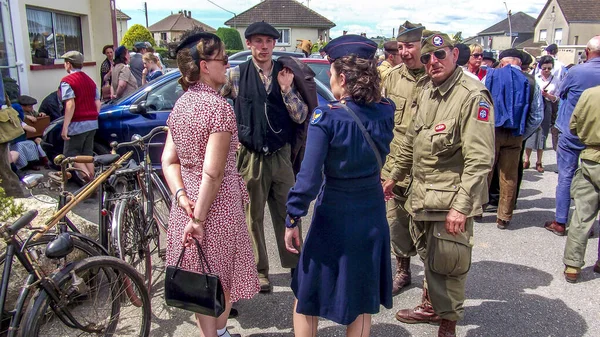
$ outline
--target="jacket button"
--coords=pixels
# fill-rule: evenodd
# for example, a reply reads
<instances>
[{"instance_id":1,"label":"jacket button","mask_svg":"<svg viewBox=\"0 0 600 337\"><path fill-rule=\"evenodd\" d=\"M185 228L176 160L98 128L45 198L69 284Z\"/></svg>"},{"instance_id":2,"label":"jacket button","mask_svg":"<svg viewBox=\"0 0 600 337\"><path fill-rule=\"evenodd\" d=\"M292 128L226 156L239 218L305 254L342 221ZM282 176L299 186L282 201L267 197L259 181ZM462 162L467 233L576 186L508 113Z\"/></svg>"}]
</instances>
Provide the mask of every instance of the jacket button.
<instances>
[{"instance_id":1,"label":"jacket button","mask_svg":"<svg viewBox=\"0 0 600 337\"><path fill-rule=\"evenodd\" d=\"M441 233L438 232L437 235L439 238L441 235Z\"/></svg>"}]
</instances>

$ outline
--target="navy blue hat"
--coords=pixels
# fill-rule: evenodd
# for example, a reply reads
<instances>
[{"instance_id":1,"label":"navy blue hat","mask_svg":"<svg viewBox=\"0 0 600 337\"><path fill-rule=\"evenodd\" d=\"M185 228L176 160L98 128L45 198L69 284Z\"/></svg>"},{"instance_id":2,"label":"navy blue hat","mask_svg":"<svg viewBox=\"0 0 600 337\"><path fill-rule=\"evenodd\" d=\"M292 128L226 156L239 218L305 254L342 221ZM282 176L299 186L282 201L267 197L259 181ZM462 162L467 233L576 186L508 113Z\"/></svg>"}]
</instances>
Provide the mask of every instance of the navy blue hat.
<instances>
[{"instance_id":1,"label":"navy blue hat","mask_svg":"<svg viewBox=\"0 0 600 337\"><path fill-rule=\"evenodd\" d=\"M193 59L197 62L199 61L199 56L196 47L199 41L203 39L208 40L215 40L221 42L220 38L216 35L212 33L204 32L194 34L190 35L182 41L178 45L175 50L176 55L180 50L185 49L190 49L191 55Z\"/></svg>"},{"instance_id":2,"label":"navy blue hat","mask_svg":"<svg viewBox=\"0 0 600 337\"><path fill-rule=\"evenodd\" d=\"M523 60L523 56L522 52L514 48L510 48L512 49L507 49L502 51L499 55L499 58L500 60L506 57L512 57L520 59L522 62Z\"/></svg>"},{"instance_id":3,"label":"navy blue hat","mask_svg":"<svg viewBox=\"0 0 600 337\"><path fill-rule=\"evenodd\" d=\"M329 56L330 60L334 60L349 55L354 55L360 58L368 59L373 58L378 48L377 43L365 37L350 34L341 36L330 41L323 49Z\"/></svg>"},{"instance_id":4,"label":"navy blue hat","mask_svg":"<svg viewBox=\"0 0 600 337\"><path fill-rule=\"evenodd\" d=\"M491 60L492 62L496 62L495 58L494 57L493 52L489 51L483 51L483 60Z\"/></svg>"},{"instance_id":5,"label":"navy blue hat","mask_svg":"<svg viewBox=\"0 0 600 337\"><path fill-rule=\"evenodd\" d=\"M244 34L246 39L250 39L251 36L256 35L262 35L271 37L275 39L279 39L280 37L279 31L269 24L263 21L253 23L246 29Z\"/></svg>"}]
</instances>

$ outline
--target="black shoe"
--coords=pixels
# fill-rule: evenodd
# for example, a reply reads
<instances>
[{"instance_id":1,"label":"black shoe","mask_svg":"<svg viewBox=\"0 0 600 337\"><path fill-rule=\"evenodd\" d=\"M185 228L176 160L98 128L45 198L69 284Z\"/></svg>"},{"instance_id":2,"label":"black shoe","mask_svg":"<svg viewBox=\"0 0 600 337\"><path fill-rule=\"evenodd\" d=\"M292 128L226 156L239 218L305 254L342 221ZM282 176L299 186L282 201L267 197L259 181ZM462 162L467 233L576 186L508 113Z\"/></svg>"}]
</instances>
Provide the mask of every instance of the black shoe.
<instances>
[{"instance_id":1,"label":"black shoe","mask_svg":"<svg viewBox=\"0 0 600 337\"><path fill-rule=\"evenodd\" d=\"M291 268L290 271L290 276L293 278L296 268Z\"/></svg>"},{"instance_id":2,"label":"black shoe","mask_svg":"<svg viewBox=\"0 0 600 337\"><path fill-rule=\"evenodd\" d=\"M230 312L228 317L229 319L236 318L239 316L239 313L237 309L233 308L231 308Z\"/></svg>"}]
</instances>

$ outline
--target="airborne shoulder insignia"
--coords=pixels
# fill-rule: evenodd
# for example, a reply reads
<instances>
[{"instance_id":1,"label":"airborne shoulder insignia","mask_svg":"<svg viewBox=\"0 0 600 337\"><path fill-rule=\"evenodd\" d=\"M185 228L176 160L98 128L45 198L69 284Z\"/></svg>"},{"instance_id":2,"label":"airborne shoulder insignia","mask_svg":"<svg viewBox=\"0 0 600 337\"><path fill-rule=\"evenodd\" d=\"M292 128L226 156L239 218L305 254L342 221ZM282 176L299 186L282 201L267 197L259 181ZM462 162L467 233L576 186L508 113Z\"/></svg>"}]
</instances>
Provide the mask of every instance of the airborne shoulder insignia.
<instances>
[{"instance_id":1,"label":"airborne shoulder insignia","mask_svg":"<svg viewBox=\"0 0 600 337\"><path fill-rule=\"evenodd\" d=\"M310 124L317 124L322 118L324 114L324 112L320 109L315 109L312 116Z\"/></svg>"},{"instance_id":2,"label":"airborne shoulder insignia","mask_svg":"<svg viewBox=\"0 0 600 337\"><path fill-rule=\"evenodd\" d=\"M486 102L485 101L481 101L479 104L477 118L477 120L487 122L489 121L489 113L490 105Z\"/></svg>"}]
</instances>

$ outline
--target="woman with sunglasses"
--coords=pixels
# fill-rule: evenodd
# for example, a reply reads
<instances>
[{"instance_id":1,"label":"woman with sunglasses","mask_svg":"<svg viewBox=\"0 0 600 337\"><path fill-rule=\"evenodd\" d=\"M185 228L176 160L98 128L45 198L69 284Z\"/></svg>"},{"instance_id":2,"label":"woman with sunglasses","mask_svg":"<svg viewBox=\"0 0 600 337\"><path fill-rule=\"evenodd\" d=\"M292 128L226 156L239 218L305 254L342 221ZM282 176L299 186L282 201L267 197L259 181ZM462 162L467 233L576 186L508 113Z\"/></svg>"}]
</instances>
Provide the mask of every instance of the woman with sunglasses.
<instances>
[{"instance_id":1,"label":"woman with sunglasses","mask_svg":"<svg viewBox=\"0 0 600 337\"><path fill-rule=\"evenodd\" d=\"M530 168L530 158L534 148L537 153L536 170L542 174L544 170L542 162L543 153L549 132L554 123L558 109L558 89L559 80L552 73L554 64L554 60L551 56L545 55L539 60L535 75L535 79L542 91L542 95L544 98L544 116L540 128L531 136L526 140L525 149L525 158L523 164L524 169Z\"/></svg>"},{"instance_id":2,"label":"woman with sunglasses","mask_svg":"<svg viewBox=\"0 0 600 337\"><path fill-rule=\"evenodd\" d=\"M316 336L318 316L347 326L346 335L352 337L366 337L370 335L371 315L378 312L381 305L392 308L392 282L389 228L386 217L384 196L380 181L381 159L386 157L393 134L395 105L380 95L380 80L374 56L378 45L367 38L356 35L346 35L333 40L324 48L330 62L330 81L332 92L338 101L315 109L309 126L305 156L295 185L288 195L285 240L287 251L298 253L300 243L299 222L306 215L311 202L316 198L314 216L293 277L291 286L296 298L293 316L295 337Z\"/></svg>"},{"instance_id":3,"label":"woman with sunglasses","mask_svg":"<svg viewBox=\"0 0 600 337\"><path fill-rule=\"evenodd\" d=\"M481 80L484 78L487 73L487 70L480 68L483 60L483 47L478 44L473 44L469 46L471 53L468 63L468 70L475 75Z\"/></svg>"},{"instance_id":4,"label":"woman with sunglasses","mask_svg":"<svg viewBox=\"0 0 600 337\"><path fill-rule=\"evenodd\" d=\"M177 101L167 121L169 130L162 156L162 166L165 178L178 207L172 207L169 220L166 265L176 266L184 245L191 245L185 252L180 268L198 272L203 270L198 252L195 248L192 237L199 241L211 273L218 275L224 289L226 305L225 311L217 318L196 313L197 324L204 337L231 337L226 328L227 319L233 302L253 297L259 290L259 286L254 257L245 219L244 209L248 196L245 185L236 168L235 158L239 143L235 115L233 109L217 91L226 81L226 72L229 67L224 44L216 35L209 33L197 33L183 40L176 51L178 66L182 74L179 82L185 92Z\"/></svg>"}]
</instances>

